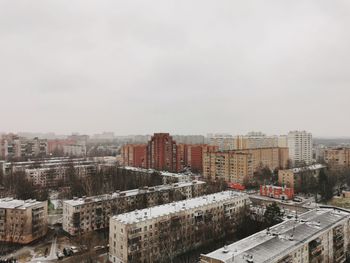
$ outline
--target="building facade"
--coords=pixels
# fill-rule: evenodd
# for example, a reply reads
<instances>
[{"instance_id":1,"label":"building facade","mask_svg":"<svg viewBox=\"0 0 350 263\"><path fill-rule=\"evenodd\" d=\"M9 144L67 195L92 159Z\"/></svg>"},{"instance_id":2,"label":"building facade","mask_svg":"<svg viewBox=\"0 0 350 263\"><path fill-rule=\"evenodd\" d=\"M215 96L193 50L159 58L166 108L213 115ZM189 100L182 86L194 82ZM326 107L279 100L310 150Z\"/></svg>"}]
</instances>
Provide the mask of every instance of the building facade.
<instances>
[{"instance_id":1,"label":"building facade","mask_svg":"<svg viewBox=\"0 0 350 263\"><path fill-rule=\"evenodd\" d=\"M46 235L48 227L47 201L43 202L39 202L35 200L17 200L10 198L0 199L0 241L23 244L27 244Z\"/></svg>"},{"instance_id":2,"label":"building facade","mask_svg":"<svg viewBox=\"0 0 350 263\"><path fill-rule=\"evenodd\" d=\"M166 171L177 172L177 150L176 143L168 133L156 133L150 138L152 139L148 142L147 155L147 160L148 164L147 167L150 168L162 171Z\"/></svg>"},{"instance_id":3,"label":"building facade","mask_svg":"<svg viewBox=\"0 0 350 263\"><path fill-rule=\"evenodd\" d=\"M143 168L147 168L147 144L128 144L123 146L121 150L122 160L122 165L127 166L138 167Z\"/></svg>"},{"instance_id":4,"label":"building facade","mask_svg":"<svg viewBox=\"0 0 350 263\"><path fill-rule=\"evenodd\" d=\"M317 178L321 170L326 168L327 167L321 164L315 164L313 165L298 168L288 169L282 169L278 171L278 181L279 185L284 186L290 187L295 189L299 189L301 186L303 180L302 176L312 176L316 178Z\"/></svg>"},{"instance_id":5,"label":"building facade","mask_svg":"<svg viewBox=\"0 0 350 263\"><path fill-rule=\"evenodd\" d=\"M249 262L290 263L302 262L307 263L342 263L346 261L347 255L350 251L349 241L350 237L350 211L332 207L321 207L321 208L309 211L295 218L287 220L282 223L262 231L232 244L224 247L205 255L201 255L200 263L245 263Z\"/></svg>"},{"instance_id":6,"label":"building facade","mask_svg":"<svg viewBox=\"0 0 350 263\"><path fill-rule=\"evenodd\" d=\"M260 188L260 195L277 199L286 200L290 200L294 198L294 189L292 188L282 186L265 185L261 185Z\"/></svg>"},{"instance_id":7,"label":"building facade","mask_svg":"<svg viewBox=\"0 0 350 263\"><path fill-rule=\"evenodd\" d=\"M289 157L293 165L308 165L312 164L313 160L312 156L313 148L312 134L305 131L292 131L288 133L287 138L288 145L289 151Z\"/></svg>"},{"instance_id":8,"label":"building facade","mask_svg":"<svg viewBox=\"0 0 350 263\"><path fill-rule=\"evenodd\" d=\"M111 217L110 222L109 253L109 260L114 263L145 262L169 262L175 256L197 247L209 241L204 235L212 231L217 234L216 239L227 226L225 220L230 221L245 205L249 203L249 199L247 195L231 191L227 191L201 197L155 207L118 215Z\"/></svg>"},{"instance_id":9,"label":"building facade","mask_svg":"<svg viewBox=\"0 0 350 263\"><path fill-rule=\"evenodd\" d=\"M152 187L148 187L98 196L79 198L75 198L72 200L67 200L63 202L63 230L73 236L79 234L81 234L100 229L108 228L109 224L109 217L114 215L148 207L171 202L196 197L202 195L204 192L205 183L201 181L194 181L190 182L177 183L170 185L163 185Z\"/></svg>"},{"instance_id":10,"label":"building facade","mask_svg":"<svg viewBox=\"0 0 350 263\"><path fill-rule=\"evenodd\" d=\"M223 152L208 152L204 153L203 158L203 175L205 178L209 178L213 180L223 180L229 182L233 182L243 184L253 178L254 169L252 155L248 153L245 153L233 151L227 151Z\"/></svg>"},{"instance_id":11,"label":"building facade","mask_svg":"<svg viewBox=\"0 0 350 263\"><path fill-rule=\"evenodd\" d=\"M145 144L127 144L123 146L121 151L122 163L125 166L129 166L153 169L160 171L179 172L189 169L194 173L198 173L202 172L203 166L203 153L205 152L217 150L218 146L212 146L204 144L186 144L178 143L167 133L156 133L151 138L147 145Z\"/></svg>"},{"instance_id":12,"label":"building facade","mask_svg":"<svg viewBox=\"0 0 350 263\"><path fill-rule=\"evenodd\" d=\"M286 166L288 161L288 148L279 148L268 148L250 149L231 151L207 152L203 154L203 177L210 178L215 180L220 179L230 182L238 183L242 184L251 180L255 171L262 166L267 166L272 170Z\"/></svg>"},{"instance_id":13,"label":"building facade","mask_svg":"<svg viewBox=\"0 0 350 263\"><path fill-rule=\"evenodd\" d=\"M350 167L350 148L335 148L333 149L328 149L324 150L324 159L327 164L333 168L341 168Z\"/></svg>"}]
</instances>

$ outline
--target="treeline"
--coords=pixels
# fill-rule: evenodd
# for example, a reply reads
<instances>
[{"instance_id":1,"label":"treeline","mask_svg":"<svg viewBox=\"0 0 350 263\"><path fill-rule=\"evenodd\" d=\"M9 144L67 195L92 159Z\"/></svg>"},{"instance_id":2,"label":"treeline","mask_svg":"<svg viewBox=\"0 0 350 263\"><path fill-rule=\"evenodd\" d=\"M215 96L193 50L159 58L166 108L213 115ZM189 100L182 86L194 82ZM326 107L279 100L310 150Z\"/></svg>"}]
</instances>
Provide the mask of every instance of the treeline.
<instances>
[{"instance_id":1,"label":"treeline","mask_svg":"<svg viewBox=\"0 0 350 263\"><path fill-rule=\"evenodd\" d=\"M194 248L190 251L176 256L171 253L174 249L174 247L169 247L163 250L163 257L161 262L188 263L196 263L201 254L205 254L242 239L282 222L283 214L277 204L274 203L268 206L267 206L264 214L258 215L252 213L248 206L242 208L238 214L233 218L226 218L219 222L214 222L209 218L202 224L196 226L197 229L194 234L196 240L206 240L200 247ZM176 249L183 242L181 238L181 232L179 237L177 236L167 235L168 239L175 238L178 242Z\"/></svg>"},{"instance_id":2,"label":"treeline","mask_svg":"<svg viewBox=\"0 0 350 263\"><path fill-rule=\"evenodd\" d=\"M90 175L85 177L81 177L74 172L74 168L72 169L68 169L68 180L70 188L70 193L68 198L85 196L90 196L108 193L118 190L122 191L141 188L140 187L161 185L163 182L162 177L159 172L149 173L136 173L133 171L117 167L110 167L96 172Z\"/></svg>"},{"instance_id":3,"label":"treeline","mask_svg":"<svg viewBox=\"0 0 350 263\"><path fill-rule=\"evenodd\" d=\"M60 198L67 198L97 195L108 193L119 190L122 191L141 188L140 187L161 185L163 182L162 177L158 172L150 173L136 173L132 171L116 167L106 168L86 176L80 176L71 164L66 171L66 180L54 183L55 187L42 187L33 185L32 181L27 178L25 172L17 172L4 176L0 174L1 183L7 196L12 196L19 199L27 199L48 200L49 196L49 190L59 190L60 194ZM48 171L47 179L54 178L53 174Z\"/></svg>"}]
</instances>

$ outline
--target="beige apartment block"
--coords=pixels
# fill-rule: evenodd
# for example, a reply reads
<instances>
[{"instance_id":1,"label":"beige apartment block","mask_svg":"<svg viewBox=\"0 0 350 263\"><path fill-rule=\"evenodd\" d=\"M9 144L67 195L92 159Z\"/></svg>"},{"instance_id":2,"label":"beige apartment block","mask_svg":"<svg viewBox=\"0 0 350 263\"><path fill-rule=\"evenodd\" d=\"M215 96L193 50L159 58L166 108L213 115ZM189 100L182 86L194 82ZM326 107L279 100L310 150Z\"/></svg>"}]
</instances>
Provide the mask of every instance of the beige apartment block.
<instances>
[{"instance_id":1,"label":"beige apartment block","mask_svg":"<svg viewBox=\"0 0 350 263\"><path fill-rule=\"evenodd\" d=\"M0 241L23 244L27 244L46 235L48 227L47 201L43 202L39 202L35 200L18 200L10 198L0 199Z\"/></svg>"},{"instance_id":2,"label":"beige apartment block","mask_svg":"<svg viewBox=\"0 0 350 263\"><path fill-rule=\"evenodd\" d=\"M212 180L222 179L229 182L242 183L247 182L253 178L254 171L261 166L267 166L271 169L282 168L286 167L288 160L288 148L267 148L251 149L231 151L211 152L203 153L203 173L204 177L214 179Z\"/></svg>"},{"instance_id":3,"label":"beige apartment block","mask_svg":"<svg viewBox=\"0 0 350 263\"><path fill-rule=\"evenodd\" d=\"M111 217L110 222L109 251L109 260L114 263L147 262L170 262L169 259L199 246L211 240L207 235L213 230L214 238L218 238L225 230L228 224L224 222L231 222L236 215L249 201L248 195L231 191L227 191L187 200L159 206L123 214Z\"/></svg>"},{"instance_id":4,"label":"beige apartment block","mask_svg":"<svg viewBox=\"0 0 350 263\"><path fill-rule=\"evenodd\" d=\"M163 185L152 187L145 187L140 189L118 192L98 196L78 198L67 200L63 202L63 230L73 236L75 235L82 234L95 230L107 228L109 225L109 217L114 215L148 207L180 200L196 197L202 195L204 192L205 182L201 181L194 181L190 182L182 182L169 185Z\"/></svg>"},{"instance_id":5,"label":"beige apartment block","mask_svg":"<svg viewBox=\"0 0 350 263\"><path fill-rule=\"evenodd\" d=\"M288 163L289 153L288 148L272 147L268 148L260 148L252 149L240 150L241 152L246 153L252 154L253 164L254 169L255 169L260 166L267 166L271 169L273 170L277 168L284 168L286 167Z\"/></svg>"},{"instance_id":6,"label":"beige apartment block","mask_svg":"<svg viewBox=\"0 0 350 263\"><path fill-rule=\"evenodd\" d=\"M228 151L226 152L208 152L203 154L203 176L206 178L210 178L214 180L222 179L226 181L231 182L243 183L247 180L250 180L253 176L253 163L251 154L233 151Z\"/></svg>"},{"instance_id":7,"label":"beige apartment block","mask_svg":"<svg viewBox=\"0 0 350 263\"><path fill-rule=\"evenodd\" d=\"M349 242L350 236L350 213L349 211L331 207L323 207L307 212L295 218L290 219L269 229L264 230L246 238L205 255L201 255L200 263L252 263L256 262L283 263L342 263L346 261L346 257L350 250Z\"/></svg>"},{"instance_id":8,"label":"beige apartment block","mask_svg":"<svg viewBox=\"0 0 350 263\"><path fill-rule=\"evenodd\" d=\"M350 148L337 148L335 149L326 149L324 152L324 156L325 162L333 168L339 168L350 167Z\"/></svg>"}]
</instances>

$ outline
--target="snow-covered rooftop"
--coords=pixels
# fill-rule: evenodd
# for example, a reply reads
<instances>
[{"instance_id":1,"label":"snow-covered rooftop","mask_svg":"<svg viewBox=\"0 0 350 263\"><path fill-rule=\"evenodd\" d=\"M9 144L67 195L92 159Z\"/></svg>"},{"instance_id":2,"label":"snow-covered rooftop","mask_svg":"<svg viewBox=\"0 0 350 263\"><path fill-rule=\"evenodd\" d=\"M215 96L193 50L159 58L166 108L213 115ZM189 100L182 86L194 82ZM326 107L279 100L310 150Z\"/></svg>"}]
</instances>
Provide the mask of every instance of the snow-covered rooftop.
<instances>
[{"instance_id":1,"label":"snow-covered rooftop","mask_svg":"<svg viewBox=\"0 0 350 263\"><path fill-rule=\"evenodd\" d=\"M165 191L174 188L180 188L195 185L205 184L205 182L201 181L193 181L189 182L184 182L176 183L169 185L162 185L151 187L145 187L141 189L136 189L118 192L113 193L111 194L107 194L83 198L78 198L69 200L65 200L64 203L66 203L72 206L77 206L82 205L88 203L97 202L107 200L109 200L121 197L130 196L134 196L143 193L158 191Z\"/></svg>"},{"instance_id":2,"label":"snow-covered rooftop","mask_svg":"<svg viewBox=\"0 0 350 263\"><path fill-rule=\"evenodd\" d=\"M273 262L286 255L305 242L308 242L315 238L321 232L329 228L337 223L341 220L346 218L350 218L350 211L334 208L320 208L305 213L301 215L296 219L290 219L270 228L270 231L264 230L246 238L210 253L204 256L214 259L221 261L219 262L232 263L230 262L241 263L247 263L247 258L252 257L255 262Z\"/></svg>"},{"instance_id":3,"label":"snow-covered rooftop","mask_svg":"<svg viewBox=\"0 0 350 263\"><path fill-rule=\"evenodd\" d=\"M10 198L2 198L4 199L0 199L0 208L3 209L24 209L34 206L43 203L38 201L30 199L26 200L21 200Z\"/></svg>"},{"instance_id":4,"label":"snow-covered rooftop","mask_svg":"<svg viewBox=\"0 0 350 263\"><path fill-rule=\"evenodd\" d=\"M287 169L294 172L292 173L297 173L310 170L312 171L313 170L317 170L325 168L326 166L322 164L316 164L312 165L298 168Z\"/></svg>"},{"instance_id":5,"label":"snow-covered rooftop","mask_svg":"<svg viewBox=\"0 0 350 263\"><path fill-rule=\"evenodd\" d=\"M241 193L233 191L226 191L222 192L195 198L185 200L168 204L157 206L135 211L117 215L112 218L126 224L133 224L138 222L171 214L174 214L184 210L203 207L213 203L222 201L235 199L244 198L244 197L248 199L248 195Z\"/></svg>"},{"instance_id":6,"label":"snow-covered rooftop","mask_svg":"<svg viewBox=\"0 0 350 263\"><path fill-rule=\"evenodd\" d=\"M191 177L187 174L183 173L175 173L164 171L159 171L159 173L163 176L179 178L182 177ZM153 169L137 168L139 167L137 167L125 166L124 169L134 171L142 172L147 173L152 173L157 171Z\"/></svg>"}]
</instances>

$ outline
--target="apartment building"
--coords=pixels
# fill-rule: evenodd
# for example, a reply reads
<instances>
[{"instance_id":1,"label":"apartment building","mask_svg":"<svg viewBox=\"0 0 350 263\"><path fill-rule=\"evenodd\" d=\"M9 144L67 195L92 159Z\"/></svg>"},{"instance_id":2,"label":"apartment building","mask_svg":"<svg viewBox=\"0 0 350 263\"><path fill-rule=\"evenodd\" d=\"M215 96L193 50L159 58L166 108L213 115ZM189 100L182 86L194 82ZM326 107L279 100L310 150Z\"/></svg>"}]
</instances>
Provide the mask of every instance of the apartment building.
<instances>
[{"instance_id":1,"label":"apartment building","mask_svg":"<svg viewBox=\"0 0 350 263\"><path fill-rule=\"evenodd\" d=\"M177 171L183 171L189 168L192 172L197 173L202 173L203 169L203 153L208 152L214 152L218 150L218 147L216 146L201 144L203 145L197 144L192 145L186 144L178 144L177 147Z\"/></svg>"},{"instance_id":2,"label":"apartment building","mask_svg":"<svg viewBox=\"0 0 350 263\"><path fill-rule=\"evenodd\" d=\"M238 150L243 153L247 153L252 155L253 166L255 170L258 166L266 166L273 170L277 168L283 168L287 167L288 164L289 152L288 148L272 147L267 148L246 149Z\"/></svg>"},{"instance_id":3,"label":"apartment building","mask_svg":"<svg viewBox=\"0 0 350 263\"><path fill-rule=\"evenodd\" d=\"M225 229L242 207L249 203L248 195L231 191L223 192L182 201L118 215L110 218L109 255L109 260L114 263L145 262L169 262L175 256L195 248L210 241L209 233L212 232L212 239L220 237L227 230Z\"/></svg>"},{"instance_id":4,"label":"apartment building","mask_svg":"<svg viewBox=\"0 0 350 263\"><path fill-rule=\"evenodd\" d=\"M56 187L63 184L68 182L70 178L68 176L68 170L72 168L69 166L54 166L49 167L45 168L29 168L24 170L27 179L32 182L33 186L44 187ZM72 166L75 175L80 178L84 178L89 176L95 173L97 169L97 164L77 164Z\"/></svg>"},{"instance_id":5,"label":"apartment building","mask_svg":"<svg viewBox=\"0 0 350 263\"><path fill-rule=\"evenodd\" d=\"M120 167L117 169L124 169L130 171L131 171L135 174L137 174L141 176L145 174L151 174L155 172L159 173L163 178L163 184L169 184L181 182L187 182L192 180L191 175L186 173L174 173L162 171L157 171L153 169L148 169L133 167L126 166L124 167Z\"/></svg>"},{"instance_id":6,"label":"apartment building","mask_svg":"<svg viewBox=\"0 0 350 263\"><path fill-rule=\"evenodd\" d=\"M294 189L292 188L287 187L283 186L265 185L261 185L260 188L260 194L261 196L265 196L277 199L286 200L290 200L294 198Z\"/></svg>"},{"instance_id":7,"label":"apartment building","mask_svg":"<svg viewBox=\"0 0 350 263\"><path fill-rule=\"evenodd\" d=\"M326 166L321 164L316 164L312 165L298 168L279 170L278 173L278 181L279 185L284 186L291 187L295 189L299 189L302 183L302 179L303 175L306 176L313 176L317 178L321 170L326 168Z\"/></svg>"},{"instance_id":8,"label":"apartment building","mask_svg":"<svg viewBox=\"0 0 350 263\"><path fill-rule=\"evenodd\" d=\"M122 165L136 167L147 168L147 144L128 144L123 146L121 150L122 160Z\"/></svg>"},{"instance_id":9,"label":"apartment building","mask_svg":"<svg viewBox=\"0 0 350 263\"><path fill-rule=\"evenodd\" d=\"M194 181L190 182L177 183L170 185L163 185L152 187L146 187L139 189L112 193L99 196L79 198L75 198L72 200L67 200L63 202L63 230L73 236L78 234L105 228L109 226L109 217L112 215L128 212L137 209L142 209L148 207L171 202L196 197L202 195L204 191L205 182L199 181Z\"/></svg>"},{"instance_id":10,"label":"apartment building","mask_svg":"<svg viewBox=\"0 0 350 263\"><path fill-rule=\"evenodd\" d=\"M64 156L68 156L81 157L86 156L86 145L84 144L75 144L71 145L64 145L63 148L63 154Z\"/></svg>"},{"instance_id":11,"label":"apartment building","mask_svg":"<svg viewBox=\"0 0 350 263\"><path fill-rule=\"evenodd\" d=\"M203 154L203 176L207 178L218 179L222 179L228 182L238 183L242 184L252 179L255 170L261 166L268 166L271 170L286 166L288 161L288 148L279 148L269 148L249 149L232 151L214 152L208 152Z\"/></svg>"},{"instance_id":12,"label":"apartment building","mask_svg":"<svg viewBox=\"0 0 350 263\"><path fill-rule=\"evenodd\" d=\"M350 167L350 148L335 148L333 149L325 149L324 152L324 159L327 164L333 168L341 168Z\"/></svg>"},{"instance_id":13,"label":"apartment building","mask_svg":"<svg viewBox=\"0 0 350 263\"><path fill-rule=\"evenodd\" d=\"M35 138L31 139L20 137L14 134L7 134L1 136L0 141L0 158L5 159L14 159L36 157L45 157L48 153L48 145L47 140L43 139Z\"/></svg>"},{"instance_id":14,"label":"apartment building","mask_svg":"<svg viewBox=\"0 0 350 263\"><path fill-rule=\"evenodd\" d=\"M252 263L256 262L283 263L328 263L342 263L346 261L347 254L350 252L349 239L350 241L350 212L339 208L331 207L321 207L321 208L309 211L295 218L287 220L269 229L260 232L227 246L205 255L201 255L200 263Z\"/></svg>"},{"instance_id":15,"label":"apartment building","mask_svg":"<svg viewBox=\"0 0 350 263\"><path fill-rule=\"evenodd\" d=\"M47 201L43 202L39 202L35 200L18 200L10 198L0 199L0 241L23 244L27 244L46 235L48 227Z\"/></svg>"},{"instance_id":16,"label":"apartment building","mask_svg":"<svg viewBox=\"0 0 350 263\"><path fill-rule=\"evenodd\" d=\"M203 154L203 176L206 178L210 178L214 180L222 179L228 182L233 182L243 184L247 181L250 181L253 177L254 170L253 163L253 159L252 154L235 151L227 151L225 152L208 152Z\"/></svg>"},{"instance_id":17,"label":"apartment building","mask_svg":"<svg viewBox=\"0 0 350 263\"><path fill-rule=\"evenodd\" d=\"M312 134L305 131L292 131L288 133L287 138L288 145L289 151L289 157L292 162L293 165L297 165L304 164L308 165L312 164L313 160L312 156L313 143L312 138Z\"/></svg>"},{"instance_id":18,"label":"apartment building","mask_svg":"<svg viewBox=\"0 0 350 263\"><path fill-rule=\"evenodd\" d=\"M214 133L216 134L208 134L207 137L207 141L209 145L217 146L218 147L220 151L226 151L233 150L237 149L236 143L236 139L232 135L228 134Z\"/></svg>"},{"instance_id":19,"label":"apartment building","mask_svg":"<svg viewBox=\"0 0 350 263\"><path fill-rule=\"evenodd\" d=\"M155 133L147 144L127 144L123 146L121 152L123 166L130 166L154 169L161 171L178 172L188 169L197 173L202 172L202 160L203 152L217 150L218 146L211 146L204 144L186 144L178 143L167 133Z\"/></svg>"}]
</instances>

